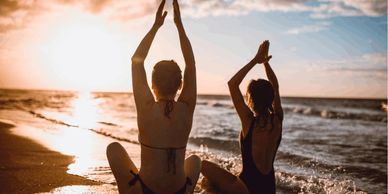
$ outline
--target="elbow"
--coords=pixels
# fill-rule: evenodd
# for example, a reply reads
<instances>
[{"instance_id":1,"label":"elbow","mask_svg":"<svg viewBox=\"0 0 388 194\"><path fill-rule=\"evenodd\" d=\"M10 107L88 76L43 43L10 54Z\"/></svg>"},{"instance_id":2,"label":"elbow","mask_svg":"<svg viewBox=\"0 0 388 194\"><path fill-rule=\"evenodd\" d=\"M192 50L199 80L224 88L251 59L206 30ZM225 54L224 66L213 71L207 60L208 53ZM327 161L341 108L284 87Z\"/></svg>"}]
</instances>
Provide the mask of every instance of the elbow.
<instances>
[{"instance_id":1,"label":"elbow","mask_svg":"<svg viewBox=\"0 0 388 194\"><path fill-rule=\"evenodd\" d=\"M131 62L132 60L132 65L137 64L143 64L144 63L144 59L142 59L142 58L135 55L133 57L132 55Z\"/></svg>"},{"instance_id":2,"label":"elbow","mask_svg":"<svg viewBox=\"0 0 388 194\"><path fill-rule=\"evenodd\" d=\"M135 55L134 54L131 58L131 62L134 63L135 63L135 62L138 57Z\"/></svg>"},{"instance_id":3,"label":"elbow","mask_svg":"<svg viewBox=\"0 0 388 194\"><path fill-rule=\"evenodd\" d=\"M229 88L233 85L233 81L231 80L230 79L227 83Z\"/></svg>"},{"instance_id":4,"label":"elbow","mask_svg":"<svg viewBox=\"0 0 388 194\"><path fill-rule=\"evenodd\" d=\"M237 86L236 82L232 79L227 82L229 88L232 89L230 88L235 88Z\"/></svg>"},{"instance_id":5,"label":"elbow","mask_svg":"<svg viewBox=\"0 0 388 194\"><path fill-rule=\"evenodd\" d=\"M228 86L232 86L239 85L236 80L235 77L233 77L227 82Z\"/></svg>"}]
</instances>

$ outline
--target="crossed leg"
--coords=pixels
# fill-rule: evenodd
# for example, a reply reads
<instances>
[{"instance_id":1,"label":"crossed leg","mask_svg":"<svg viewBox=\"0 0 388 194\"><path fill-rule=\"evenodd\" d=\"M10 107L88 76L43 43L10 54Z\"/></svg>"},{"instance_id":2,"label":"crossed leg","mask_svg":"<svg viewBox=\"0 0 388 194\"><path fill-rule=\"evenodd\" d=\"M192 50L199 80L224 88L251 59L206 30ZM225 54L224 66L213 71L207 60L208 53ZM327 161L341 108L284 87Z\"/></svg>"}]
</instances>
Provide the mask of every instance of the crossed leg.
<instances>
[{"instance_id":1,"label":"crossed leg","mask_svg":"<svg viewBox=\"0 0 388 194\"><path fill-rule=\"evenodd\" d=\"M201 168L201 160L198 156L194 155L192 155L185 159L184 168L185 173L186 177L190 178L192 183L192 185L187 187L187 191L189 191L189 193L193 193L197 182L198 180Z\"/></svg>"},{"instance_id":2,"label":"crossed leg","mask_svg":"<svg viewBox=\"0 0 388 194\"><path fill-rule=\"evenodd\" d=\"M122 145L116 142L113 142L107 146L107 148L106 152L110 167L114 176L116 180L119 192L120 193L141 193L141 186L138 181L135 185L129 187L128 182L133 179L134 175L129 172L132 171L137 174L138 170L128 155L128 154Z\"/></svg>"},{"instance_id":3,"label":"crossed leg","mask_svg":"<svg viewBox=\"0 0 388 194\"><path fill-rule=\"evenodd\" d=\"M128 154L122 145L116 142L115 142L108 145L106 153L112 172L116 180L118 187L119 193L141 193L141 186L138 181L133 187L128 187L128 182L134 178L133 174L129 173L132 171L137 174L138 170L128 155ZM194 192L195 186L198 180L201 167L201 161L199 157L195 155L192 155L185 159L184 170L187 177L191 179L192 185L187 187L187 192L188 190L190 194Z\"/></svg>"},{"instance_id":4,"label":"crossed leg","mask_svg":"<svg viewBox=\"0 0 388 194\"><path fill-rule=\"evenodd\" d=\"M241 179L229 172L215 164L211 162L204 160L202 162L201 173L208 179L210 183L217 187L222 193L233 194L249 194L249 192L247 188Z\"/></svg>"}]
</instances>

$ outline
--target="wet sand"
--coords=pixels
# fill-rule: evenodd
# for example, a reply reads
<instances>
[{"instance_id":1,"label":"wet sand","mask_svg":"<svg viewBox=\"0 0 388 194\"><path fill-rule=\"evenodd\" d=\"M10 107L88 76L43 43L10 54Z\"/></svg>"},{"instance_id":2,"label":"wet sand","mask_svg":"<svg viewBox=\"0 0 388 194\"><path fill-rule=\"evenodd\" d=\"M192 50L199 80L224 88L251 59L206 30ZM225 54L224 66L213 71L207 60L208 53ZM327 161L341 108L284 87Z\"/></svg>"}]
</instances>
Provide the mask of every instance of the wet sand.
<instances>
[{"instance_id":1,"label":"wet sand","mask_svg":"<svg viewBox=\"0 0 388 194\"><path fill-rule=\"evenodd\" d=\"M69 164L73 163L73 156L64 155L58 152L52 151L41 145L29 139L12 134L10 130L15 125L0 121L0 193L26 193L49 192L55 188L70 185L99 185L100 183L83 178L79 176L69 174L66 172Z\"/></svg>"}]
</instances>

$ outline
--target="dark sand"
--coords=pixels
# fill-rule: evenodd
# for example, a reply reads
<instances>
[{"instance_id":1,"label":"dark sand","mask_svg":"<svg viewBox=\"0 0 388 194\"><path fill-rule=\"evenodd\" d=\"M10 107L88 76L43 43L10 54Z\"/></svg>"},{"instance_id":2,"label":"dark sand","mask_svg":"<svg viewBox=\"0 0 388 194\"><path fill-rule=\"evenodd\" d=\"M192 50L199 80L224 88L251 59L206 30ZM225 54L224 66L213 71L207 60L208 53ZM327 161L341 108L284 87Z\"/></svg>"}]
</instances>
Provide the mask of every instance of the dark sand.
<instances>
[{"instance_id":1,"label":"dark sand","mask_svg":"<svg viewBox=\"0 0 388 194\"><path fill-rule=\"evenodd\" d=\"M0 193L25 193L48 192L55 188L70 185L98 185L99 183L89 180L79 176L67 174L68 166L73 162L73 157L62 154L58 152L52 151L37 143L29 139L11 134L10 128L15 127L11 124L0 122Z\"/></svg>"}]
</instances>

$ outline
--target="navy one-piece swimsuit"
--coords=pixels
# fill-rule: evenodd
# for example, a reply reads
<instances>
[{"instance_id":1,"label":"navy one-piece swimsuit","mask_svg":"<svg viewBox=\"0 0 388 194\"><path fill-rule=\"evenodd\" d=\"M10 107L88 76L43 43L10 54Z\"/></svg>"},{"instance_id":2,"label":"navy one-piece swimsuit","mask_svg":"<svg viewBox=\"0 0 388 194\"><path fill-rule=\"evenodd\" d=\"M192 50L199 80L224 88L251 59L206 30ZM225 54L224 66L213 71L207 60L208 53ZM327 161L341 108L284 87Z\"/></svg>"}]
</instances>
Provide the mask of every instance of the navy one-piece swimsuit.
<instances>
[{"instance_id":1,"label":"navy one-piece swimsuit","mask_svg":"<svg viewBox=\"0 0 388 194\"><path fill-rule=\"evenodd\" d=\"M243 166L242 171L238 177L244 182L248 189L251 194L273 194L276 192L275 181L274 171L273 166L271 171L266 175L263 174L257 169L252 156L252 134L254 127L254 123L255 119L253 119L249 129L248 133L245 138L240 133L240 143L242 158Z\"/></svg>"}]
</instances>

